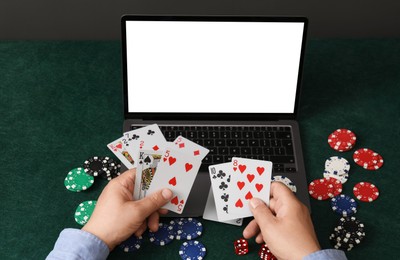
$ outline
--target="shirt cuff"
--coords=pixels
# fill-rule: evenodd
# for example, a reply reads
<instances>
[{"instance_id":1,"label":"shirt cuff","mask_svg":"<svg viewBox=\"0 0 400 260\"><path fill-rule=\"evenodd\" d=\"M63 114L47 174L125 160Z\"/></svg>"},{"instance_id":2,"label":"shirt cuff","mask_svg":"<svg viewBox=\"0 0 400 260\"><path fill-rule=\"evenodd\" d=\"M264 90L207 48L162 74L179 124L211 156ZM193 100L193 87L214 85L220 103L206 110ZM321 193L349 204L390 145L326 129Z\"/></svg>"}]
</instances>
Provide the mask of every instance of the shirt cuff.
<instances>
[{"instance_id":1,"label":"shirt cuff","mask_svg":"<svg viewBox=\"0 0 400 260\"><path fill-rule=\"evenodd\" d=\"M308 255L303 258L303 260L316 260L320 259L329 260L347 260L347 258L344 252L340 250L332 249L325 249L323 250L317 251Z\"/></svg>"}]
</instances>

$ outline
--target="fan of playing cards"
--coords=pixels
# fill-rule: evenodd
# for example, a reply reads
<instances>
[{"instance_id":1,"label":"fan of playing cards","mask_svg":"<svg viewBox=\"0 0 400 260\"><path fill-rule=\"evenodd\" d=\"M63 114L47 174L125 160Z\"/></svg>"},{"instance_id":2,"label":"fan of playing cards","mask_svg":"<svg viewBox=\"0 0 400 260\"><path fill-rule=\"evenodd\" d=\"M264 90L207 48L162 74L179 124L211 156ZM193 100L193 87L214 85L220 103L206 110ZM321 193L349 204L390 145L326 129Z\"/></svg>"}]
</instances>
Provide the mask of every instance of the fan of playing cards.
<instances>
[{"instance_id":1,"label":"fan of playing cards","mask_svg":"<svg viewBox=\"0 0 400 260\"><path fill-rule=\"evenodd\" d=\"M170 188L174 194L170 202L162 207L178 214L182 213L202 162L209 150L179 135L173 142L167 142L157 124L154 124L127 132L120 138L107 145L110 150L116 155L127 168L136 168L136 179L134 193L134 199L140 199L162 188ZM271 162L233 157L232 162L215 165L209 167L216 212L218 220L223 222L245 217L252 216L247 204L252 197L258 197L268 203L272 166Z\"/></svg>"}]
</instances>

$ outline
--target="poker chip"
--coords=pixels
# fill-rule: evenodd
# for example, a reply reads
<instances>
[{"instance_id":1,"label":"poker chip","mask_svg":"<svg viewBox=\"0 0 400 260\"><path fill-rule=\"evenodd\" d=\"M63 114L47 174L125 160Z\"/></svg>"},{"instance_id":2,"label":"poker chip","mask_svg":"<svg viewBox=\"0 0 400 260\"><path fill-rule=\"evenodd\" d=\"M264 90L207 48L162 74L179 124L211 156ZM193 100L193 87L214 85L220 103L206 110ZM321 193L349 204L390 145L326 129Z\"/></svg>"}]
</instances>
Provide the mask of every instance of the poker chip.
<instances>
[{"instance_id":1,"label":"poker chip","mask_svg":"<svg viewBox=\"0 0 400 260\"><path fill-rule=\"evenodd\" d=\"M348 174L350 169L350 165L348 161L345 158L337 156L332 156L325 161L325 172L327 172L333 175L337 175L340 176Z\"/></svg>"},{"instance_id":2,"label":"poker chip","mask_svg":"<svg viewBox=\"0 0 400 260\"><path fill-rule=\"evenodd\" d=\"M343 183L347 182L348 178L349 178L349 174L337 175L331 173L326 171L324 171L323 176L326 178L330 178L338 180L340 183L345 184Z\"/></svg>"},{"instance_id":3,"label":"poker chip","mask_svg":"<svg viewBox=\"0 0 400 260\"><path fill-rule=\"evenodd\" d=\"M326 200L330 198L334 197L334 186L328 181L324 178L322 179L318 179L314 180L310 183L308 188L310 196L318 200Z\"/></svg>"},{"instance_id":4,"label":"poker chip","mask_svg":"<svg viewBox=\"0 0 400 260\"><path fill-rule=\"evenodd\" d=\"M121 243L119 246L124 252L132 252L136 251L140 248L143 241L143 237L141 236L137 237L133 234L131 237Z\"/></svg>"},{"instance_id":5,"label":"poker chip","mask_svg":"<svg viewBox=\"0 0 400 260\"><path fill-rule=\"evenodd\" d=\"M336 151L343 152L345 152L351 150L354 146L356 142L356 136L351 130L345 129L337 129L328 136L328 143L330 147Z\"/></svg>"},{"instance_id":6,"label":"poker chip","mask_svg":"<svg viewBox=\"0 0 400 260\"><path fill-rule=\"evenodd\" d=\"M114 160L114 159L108 157L104 157L102 161L104 168L102 168L102 175L100 175L101 177L110 181L110 180L119 176L120 174L121 164L115 161Z\"/></svg>"},{"instance_id":7,"label":"poker chip","mask_svg":"<svg viewBox=\"0 0 400 260\"><path fill-rule=\"evenodd\" d=\"M334 247L334 248L344 250L350 251L357 245L361 243L365 236L364 224L353 216L351 217L342 217L339 221L338 225L334 229L333 233L331 234L329 238Z\"/></svg>"},{"instance_id":8,"label":"poker chip","mask_svg":"<svg viewBox=\"0 0 400 260\"><path fill-rule=\"evenodd\" d=\"M200 242L196 240L190 240L192 241L187 241L182 244L179 250L179 254L182 260L199 260L204 259L204 258L206 254L206 249L204 245Z\"/></svg>"},{"instance_id":9,"label":"poker chip","mask_svg":"<svg viewBox=\"0 0 400 260\"><path fill-rule=\"evenodd\" d=\"M173 226L163 223L159 223L159 228L157 232L153 232L149 231L149 239L153 244L157 245L162 246L166 245L170 243L174 240L174 233Z\"/></svg>"},{"instance_id":10,"label":"poker chip","mask_svg":"<svg viewBox=\"0 0 400 260\"><path fill-rule=\"evenodd\" d=\"M325 181L333 186L332 191L333 196L337 196L338 195L342 192L342 188L343 186L341 181L335 178L325 177Z\"/></svg>"},{"instance_id":11,"label":"poker chip","mask_svg":"<svg viewBox=\"0 0 400 260\"><path fill-rule=\"evenodd\" d=\"M371 202L375 200L379 197L379 191L377 187L373 184L368 182L358 182L353 188L353 193L356 198L361 201L366 202Z\"/></svg>"},{"instance_id":12,"label":"poker chip","mask_svg":"<svg viewBox=\"0 0 400 260\"><path fill-rule=\"evenodd\" d=\"M182 239L190 240L194 239L202 235L203 228L202 224L197 220L193 218L181 218L177 223L176 235L176 239L179 240L184 240Z\"/></svg>"},{"instance_id":13,"label":"poker chip","mask_svg":"<svg viewBox=\"0 0 400 260\"><path fill-rule=\"evenodd\" d=\"M272 182L275 181L280 182L287 186L292 192L296 193L297 189L297 188L293 182L288 178L284 176L278 175L277 176L273 176L271 180Z\"/></svg>"},{"instance_id":14,"label":"poker chip","mask_svg":"<svg viewBox=\"0 0 400 260\"><path fill-rule=\"evenodd\" d=\"M357 211L357 204L355 200L349 196L347 195L341 194L331 199L331 207L333 211L340 215L345 216L350 216L356 213Z\"/></svg>"},{"instance_id":15,"label":"poker chip","mask_svg":"<svg viewBox=\"0 0 400 260\"><path fill-rule=\"evenodd\" d=\"M64 180L64 185L69 191L78 192L83 191L89 188L93 185L94 181L93 177L85 173L83 169L81 168L75 168L68 172Z\"/></svg>"},{"instance_id":16,"label":"poker chip","mask_svg":"<svg viewBox=\"0 0 400 260\"><path fill-rule=\"evenodd\" d=\"M95 177L100 176L107 176L107 174L104 170L108 165L108 157L99 157L95 156L88 159L84 162L84 171L88 174Z\"/></svg>"},{"instance_id":17,"label":"poker chip","mask_svg":"<svg viewBox=\"0 0 400 260\"><path fill-rule=\"evenodd\" d=\"M79 204L77 208L76 209L74 217L76 222L81 225L85 225L87 223L91 216L95 208L97 201L93 200L89 200L91 201L85 201Z\"/></svg>"},{"instance_id":18,"label":"poker chip","mask_svg":"<svg viewBox=\"0 0 400 260\"><path fill-rule=\"evenodd\" d=\"M374 151L370 149L366 148L361 148L354 152L353 157L354 162L365 169L370 170L376 170L380 169L383 165L383 158L381 155Z\"/></svg>"}]
</instances>

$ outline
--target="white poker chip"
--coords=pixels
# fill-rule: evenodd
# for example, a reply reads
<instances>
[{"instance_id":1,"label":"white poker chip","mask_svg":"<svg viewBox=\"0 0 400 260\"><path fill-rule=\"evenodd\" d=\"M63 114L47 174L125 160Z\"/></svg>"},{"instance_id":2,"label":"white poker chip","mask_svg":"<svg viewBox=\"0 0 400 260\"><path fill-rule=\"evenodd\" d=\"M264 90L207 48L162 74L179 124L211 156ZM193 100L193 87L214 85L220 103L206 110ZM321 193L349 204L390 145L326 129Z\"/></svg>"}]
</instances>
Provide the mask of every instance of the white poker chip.
<instances>
[{"instance_id":1,"label":"white poker chip","mask_svg":"<svg viewBox=\"0 0 400 260\"><path fill-rule=\"evenodd\" d=\"M271 180L272 182L275 181L280 182L287 186L291 191L295 193L297 192L297 188L293 182L288 178L284 176L278 175L277 176L273 176Z\"/></svg>"},{"instance_id":2,"label":"white poker chip","mask_svg":"<svg viewBox=\"0 0 400 260\"><path fill-rule=\"evenodd\" d=\"M348 177L349 179L349 175L348 173L340 175L336 175L331 173L327 171L324 171L323 176L324 174L324 178L333 178L339 180L343 185L346 181L347 183Z\"/></svg>"},{"instance_id":3,"label":"white poker chip","mask_svg":"<svg viewBox=\"0 0 400 260\"><path fill-rule=\"evenodd\" d=\"M337 156L333 156L329 158L328 158L325 163L325 172L329 173L333 175L348 175L350 169L350 165L348 161L345 158Z\"/></svg>"}]
</instances>

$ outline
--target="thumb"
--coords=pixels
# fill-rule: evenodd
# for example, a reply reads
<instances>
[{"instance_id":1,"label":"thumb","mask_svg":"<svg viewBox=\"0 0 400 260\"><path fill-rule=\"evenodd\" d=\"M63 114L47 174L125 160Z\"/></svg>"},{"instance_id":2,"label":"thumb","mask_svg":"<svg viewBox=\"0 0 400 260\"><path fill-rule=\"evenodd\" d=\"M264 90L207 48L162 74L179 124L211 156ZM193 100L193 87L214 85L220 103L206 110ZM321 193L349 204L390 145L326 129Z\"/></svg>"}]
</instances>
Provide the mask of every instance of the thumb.
<instances>
[{"instance_id":1,"label":"thumb","mask_svg":"<svg viewBox=\"0 0 400 260\"><path fill-rule=\"evenodd\" d=\"M268 206L260 199L258 198L252 198L250 202L250 209L253 214L254 218L259 226L261 231L269 228L267 227L275 221L275 217Z\"/></svg>"},{"instance_id":2,"label":"thumb","mask_svg":"<svg viewBox=\"0 0 400 260\"><path fill-rule=\"evenodd\" d=\"M171 190L167 189L162 189L138 201L137 202L138 208L142 214L146 217L150 216L151 214L159 209L163 206L172 198L173 194Z\"/></svg>"}]
</instances>

